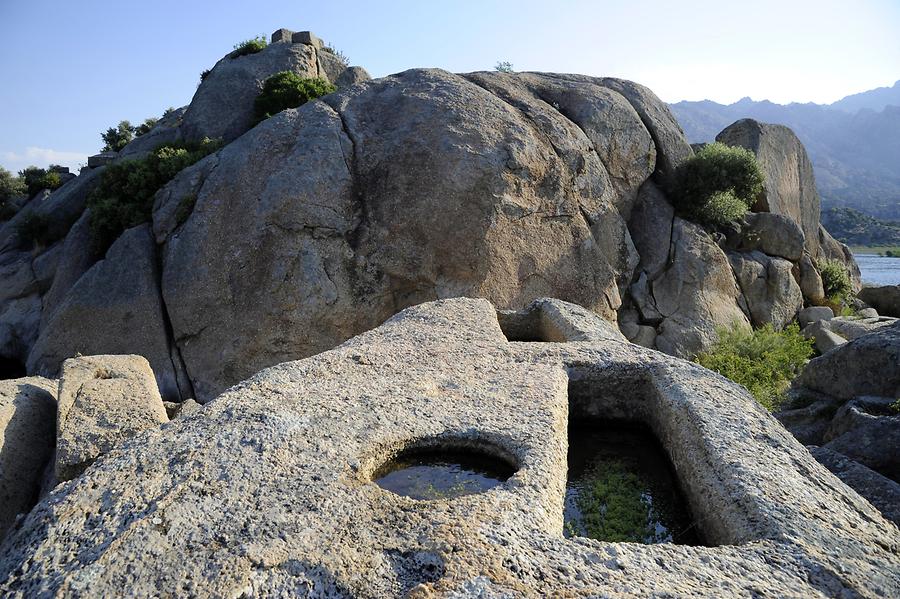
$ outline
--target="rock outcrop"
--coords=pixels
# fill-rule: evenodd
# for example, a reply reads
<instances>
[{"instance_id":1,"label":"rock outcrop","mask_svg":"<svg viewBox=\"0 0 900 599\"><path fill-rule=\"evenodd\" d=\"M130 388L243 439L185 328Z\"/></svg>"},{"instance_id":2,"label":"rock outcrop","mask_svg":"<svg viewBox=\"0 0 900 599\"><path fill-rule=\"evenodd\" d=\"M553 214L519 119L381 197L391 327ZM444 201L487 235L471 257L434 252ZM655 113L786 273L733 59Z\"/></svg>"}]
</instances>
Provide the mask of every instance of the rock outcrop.
<instances>
[{"instance_id":1,"label":"rock outcrop","mask_svg":"<svg viewBox=\"0 0 900 599\"><path fill-rule=\"evenodd\" d=\"M29 377L17 379L0 381L0 541L15 521L17 515L27 513L36 502L40 488L42 473L52 454L54 446L54 425L56 409L57 382L39 377Z\"/></svg>"},{"instance_id":2,"label":"rock outcrop","mask_svg":"<svg viewBox=\"0 0 900 599\"><path fill-rule=\"evenodd\" d=\"M867 286L862 288L858 294L858 298L870 306L876 309L878 313L883 315L900 318L900 285L886 285L884 286Z\"/></svg>"},{"instance_id":3,"label":"rock outcrop","mask_svg":"<svg viewBox=\"0 0 900 599\"><path fill-rule=\"evenodd\" d=\"M38 506L3 543L0 560L0 592L12 598L48 594L151 595L165 588L200 596L327 594L332 596L469 595L547 596L556 594L644 596L659 594L883 597L900 594L899 532L878 511L824 468L738 386L695 365L620 341L599 339L572 343L509 343L490 304L484 300L454 299L408 308L380 327L319 356L267 369L206 405L202 413L141 434L124 448L114 450ZM620 544L563 536L567 430L573 421L588 425L598 413L648 425L670 459L707 546ZM440 448L479 447L507 461L516 474L492 490L449 500L416 501L387 491L371 482L374 471L404 448Z\"/></svg>"},{"instance_id":4,"label":"rock outcrop","mask_svg":"<svg viewBox=\"0 0 900 599\"><path fill-rule=\"evenodd\" d=\"M100 456L143 430L157 428L168 420L165 408L156 385L154 375L147 360L140 356L89 356L69 359L64 362L59 388L59 399L56 423L56 452L55 473L58 481L63 482L78 476Z\"/></svg>"}]
</instances>

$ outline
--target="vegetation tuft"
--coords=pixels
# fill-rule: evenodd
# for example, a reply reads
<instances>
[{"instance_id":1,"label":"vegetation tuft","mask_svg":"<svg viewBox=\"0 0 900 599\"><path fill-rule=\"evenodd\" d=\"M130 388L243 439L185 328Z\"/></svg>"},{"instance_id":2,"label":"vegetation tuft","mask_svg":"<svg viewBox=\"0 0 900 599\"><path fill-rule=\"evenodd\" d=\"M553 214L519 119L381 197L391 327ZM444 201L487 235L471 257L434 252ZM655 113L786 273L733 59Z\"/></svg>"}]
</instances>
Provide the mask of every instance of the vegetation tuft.
<instances>
[{"instance_id":1,"label":"vegetation tuft","mask_svg":"<svg viewBox=\"0 0 900 599\"><path fill-rule=\"evenodd\" d=\"M261 121L288 108L295 108L315 98L334 92L337 88L326 80L319 78L304 78L291 71L283 71L273 75L265 80L262 91L255 100L254 109L257 122Z\"/></svg>"},{"instance_id":2,"label":"vegetation tuft","mask_svg":"<svg viewBox=\"0 0 900 599\"><path fill-rule=\"evenodd\" d=\"M46 215L31 211L26 214L18 224L17 228L17 232L20 238L30 241L39 246L46 246L57 240L60 236L54 232L50 218Z\"/></svg>"},{"instance_id":3,"label":"vegetation tuft","mask_svg":"<svg viewBox=\"0 0 900 599\"><path fill-rule=\"evenodd\" d=\"M117 152L124 148L129 143L133 140L135 129L128 120L121 120L117 126L108 128L106 132L102 133L101 137L104 143L102 151L107 152Z\"/></svg>"},{"instance_id":4,"label":"vegetation tuft","mask_svg":"<svg viewBox=\"0 0 900 599\"><path fill-rule=\"evenodd\" d=\"M498 61L494 67L495 71L505 73L513 73L514 69L512 63L507 61Z\"/></svg>"},{"instance_id":5,"label":"vegetation tuft","mask_svg":"<svg viewBox=\"0 0 900 599\"><path fill-rule=\"evenodd\" d=\"M347 55L330 44L327 44L322 47L322 50L336 57L345 67L349 66L349 59Z\"/></svg>"},{"instance_id":6,"label":"vegetation tuft","mask_svg":"<svg viewBox=\"0 0 900 599\"><path fill-rule=\"evenodd\" d=\"M246 40L234 45L234 49L229 55L232 59L251 54L257 53L265 49L268 44L267 39L265 35L261 35L254 38Z\"/></svg>"},{"instance_id":7,"label":"vegetation tuft","mask_svg":"<svg viewBox=\"0 0 900 599\"><path fill-rule=\"evenodd\" d=\"M98 184L88 198L88 204L91 209L91 229L94 248L98 253L104 253L123 231L149 220L152 212L153 197L158 190L182 170L221 147L221 142L206 139L199 143L188 144L184 143L162 145L144 158L124 161L110 165L104 171Z\"/></svg>"},{"instance_id":8,"label":"vegetation tuft","mask_svg":"<svg viewBox=\"0 0 900 599\"><path fill-rule=\"evenodd\" d=\"M692 157L679 166L676 172L676 181L673 197L676 207L683 216L707 226L720 226L741 218L753 204L762 192L764 177L753 153L747 149L729 146L717 142L706 145Z\"/></svg>"},{"instance_id":9,"label":"vegetation tuft","mask_svg":"<svg viewBox=\"0 0 900 599\"><path fill-rule=\"evenodd\" d=\"M822 279L824 291L828 302L834 305L843 305L847 303L852 292L852 286L849 274L845 266L840 262L836 260L823 260L820 264L820 275Z\"/></svg>"},{"instance_id":10,"label":"vegetation tuft","mask_svg":"<svg viewBox=\"0 0 900 599\"><path fill-rule=\"evenodd\" d=\"M798 325L792 324L782 331L775 331L771 324L752 331L735 325L718 330L719 340L710 350L697 356L696 360L699 364L724 376L746 387L761 405L772 412L779 409L786 399L786 392L792 380L797 376L813 353L813 341L801 336Z\"/></svg>"},{"instance_id":11,"label":"vegetation tuft","mask_svg":"<svg viewBox=\"0 0 900 599\"><path fill-rule=\"evenodd\" d=\"M0 167L0 221L4 221L9 219L17 213L17 206L14 200L27 194L27 186L24 180L21 176L15 176L9 171L4 168Z\"/></svg>"},{"instance_id":12,"label":"vegetation tuft","mask_svg":"<svg viewBox=\"0 0 900 599\"><path fill-rule=\"evenodd\" d=\"M54 190L60 187L62 183L59 173L55 172L53 164L47 169L30 166L19 172L19 177L24 183L26 190L26 194L30 197L42 190Z\"/></svg>"}]
</instances>

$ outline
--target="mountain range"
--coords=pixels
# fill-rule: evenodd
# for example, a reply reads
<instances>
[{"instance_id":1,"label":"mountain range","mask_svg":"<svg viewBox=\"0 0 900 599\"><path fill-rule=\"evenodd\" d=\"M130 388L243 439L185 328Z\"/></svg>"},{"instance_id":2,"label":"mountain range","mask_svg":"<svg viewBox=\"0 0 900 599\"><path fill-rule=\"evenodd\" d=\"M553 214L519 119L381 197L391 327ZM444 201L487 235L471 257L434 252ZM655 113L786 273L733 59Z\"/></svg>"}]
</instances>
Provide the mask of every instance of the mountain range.
<instances>
[{"instance_id":1,"label":"mountain range","mask_svg":"<svg viewBox=\"0 0 900 599\"><path fill-rule=\"evenodd\" d=\"M782 105L765 100L755 101L747 97L727 106L709 100L680 102L669 105L691 143L710 142L726 126L741 118L752 118L763 122L782 124L792 128L805 146L813 164L824 211L830 208L851 208L881 220L900 221L900 80L890 87L884 87L848 96L831 104L797 103Z\"/></svg>"}]
</instances>

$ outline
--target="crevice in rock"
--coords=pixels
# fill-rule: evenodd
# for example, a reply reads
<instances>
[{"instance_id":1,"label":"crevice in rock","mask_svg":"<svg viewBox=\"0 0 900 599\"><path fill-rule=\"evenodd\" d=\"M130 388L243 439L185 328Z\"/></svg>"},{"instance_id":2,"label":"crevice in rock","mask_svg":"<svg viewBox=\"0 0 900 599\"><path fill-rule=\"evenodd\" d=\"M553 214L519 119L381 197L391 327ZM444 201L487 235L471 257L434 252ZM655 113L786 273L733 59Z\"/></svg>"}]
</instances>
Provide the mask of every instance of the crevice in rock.
<instances>
[{"instance_id":1,"label":"crevice in rock","mask_svg":"<svg viewBox=\"0 0 900 599\"><path fill-rule=\"evenodd\" d=\"M161 309L161 314L166 337L169 347L169 357L172 367L176 385L182 401L191 398L196 398L194 387L186 363L183 358L180 348L176 340L173 327L164 295L162 291L163 263L160 247L154 243L153 248L153 254L155 262L155 282Z\"/></svg>"}]
</instances>

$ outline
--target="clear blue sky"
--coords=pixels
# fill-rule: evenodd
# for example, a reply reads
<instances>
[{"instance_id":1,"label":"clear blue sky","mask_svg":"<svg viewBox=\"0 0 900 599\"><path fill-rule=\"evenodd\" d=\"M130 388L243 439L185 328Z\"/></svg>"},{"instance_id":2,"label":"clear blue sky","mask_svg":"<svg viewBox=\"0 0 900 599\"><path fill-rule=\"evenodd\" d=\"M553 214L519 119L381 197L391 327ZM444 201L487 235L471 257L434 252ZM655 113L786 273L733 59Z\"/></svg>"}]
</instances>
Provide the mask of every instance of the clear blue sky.
<instances>
[{"instance_id":1,"label":"clear blue sky","mask_svg":"<svg viewBox=\"0 0 900 599\"><path fill-rule=\"evenodd\" d=\"M708 98L728 104L744 96L781 102L800 101L830 102L848 94L891 84L900 77L900 0L708 0L554 1L352 2L254 0L203 2L194 1L0 0L0 34L5 41L0 63L4 83L0 98L0 164L12 170L55 162L75 167L102 146L98 133L124 118L136 122L189 102L203 69L209 68L238 41L282 27L313 31L377 77L415 67L438 67L457 72L490 69L499 60L511 61L516 69L621 76L647 85L666 101Z\"/></svg>"}]
</instances>

